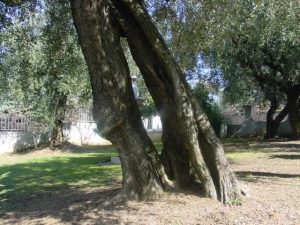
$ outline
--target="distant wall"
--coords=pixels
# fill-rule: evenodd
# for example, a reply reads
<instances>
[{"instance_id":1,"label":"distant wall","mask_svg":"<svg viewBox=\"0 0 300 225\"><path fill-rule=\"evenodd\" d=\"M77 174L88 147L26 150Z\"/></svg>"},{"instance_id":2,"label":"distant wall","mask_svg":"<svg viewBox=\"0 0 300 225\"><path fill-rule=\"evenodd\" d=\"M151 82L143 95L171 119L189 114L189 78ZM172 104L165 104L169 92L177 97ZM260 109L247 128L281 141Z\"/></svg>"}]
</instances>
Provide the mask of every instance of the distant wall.
<instances>
[{"instance_id":1,"label":"distant wall","mask_svg":"<svg viewBox=\"0 0 300 225\"><path fill-rule=\"evenodd\" d=\"M49 133L38 133L30 131L1 131L0 134L0 154L17 152L25 149L30 148L36 147L41 144L45 144L45 143L49 142Z\"/></svg>"},{"instance_id":2,"label":"distant wall","mask_svg":"<svg viewBox=\"0 0 300 225\"><path fill-rule=\"evenodd\" d=\"M244 119L242 120L238 120L241 122L237 123L231 123L229 122L225 125L227 126L225 130L227 134L223 134L222 136L233 137L241 137L258 136L262 136L265 134L266 130L266 122L265 120L257 119L255 114L252 113L252 111L251 106L247 105L245 106L244 107ZM288 137L292 135L292 130L289 123L287 116L280 125L278 130L277 135L281 137Z\"/></svg>"},{"instance_id":3,"label":"distant wall","mask_svg":"<svg viewBox=\"0 0 300 225\"><path fill-rule=\"evenodd\" d=\"M88 122L86 123L73 123L65 124L64 129L64 134L68 142L69 142L76 145L107 145L111 144L109 141L100 136L97 130L96 124L94 123ZM147 130L149 137L155 142L160 142L161 140L161 132L160 130L156 130L150 129L152 130Z\"/></svg>"},{"instance_id":4,"label":"distant wall","mask_svg":"<svg viewBox=\"0 0 300 225\"><path fill-rule=\"evenodd\" d=\"M0 131L0 154L11 153L21 151L25 149L37 147L39 145L48 143L50 139L50 132L46 132L42 133L41 132L25 131ZM74 123L64 123L64 134L67 141L75 145L110 145L111 143L107 140L101 137L98 133L97 128L95 123L91 122L78 122ZM161 131L153 130L149 130L148 133L151 139L155 142L159 142L161 139Z\"/></svg>"},{"instance_id":5,"label":"distant wall","mask_svg":"<svg viewBox=\"0 0 300 225\"><path fill-rule=\"evenodd\" d=\"M34 148L40 145L49 143L50 137L50 132L45 132L23 131L0 131L0 154L11 153L21 151L30 148ZM108 145L112 143L99 136L97 132L96 125L95 123L86 122L82 123L64 123L64 134L67 141L73 144L78 145Z\"/></svg>"},{"instance_id":6,"label":"distant wall","mask_svg":"<svg viewBox=\"0 0 300 225\"><path fill-rule=\"evenodd\" d=\"M78 122L76 123L68 123L64 124L64 134L67 141L73 144L78 145L107 145L111 144L110 142L103 138L98 134L97 128L95 123L91 122Z\"/></svg>"},{"instance_id":7,"label":"distant wall","mask_svg":"<svg viewBox=\"0 0 300 225\"><path fill-rule=\"evenodd\" d=\"M256 121L252 119L249 119L243 123L238 125L234 124L233 125L229 124L227 124L227 132L226 136L229 137L241 137L258 136L262 136L265 134L266 128L266 122L264 121ZM280 137L288 137L292 135L292 130L288 121L288 119L280 124L277 134Z\"/></svg>"}]
</instances>

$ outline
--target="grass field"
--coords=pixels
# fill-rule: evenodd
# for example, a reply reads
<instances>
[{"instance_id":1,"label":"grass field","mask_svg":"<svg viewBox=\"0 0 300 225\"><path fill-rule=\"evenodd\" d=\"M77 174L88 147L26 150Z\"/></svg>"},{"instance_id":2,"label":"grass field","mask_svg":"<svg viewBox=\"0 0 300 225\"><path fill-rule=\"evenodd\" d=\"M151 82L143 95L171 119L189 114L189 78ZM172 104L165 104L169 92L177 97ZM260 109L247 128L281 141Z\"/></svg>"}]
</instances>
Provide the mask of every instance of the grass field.
<instances>
[{"instance_id":1,"label":"grass field","mask_svg":"<svg viewBox=\"0 0 300 225\"><path fill-rule=\"evenodd\" d=\"M0 160L0 197L1 201L0 205L2 210L12 207L13 203L21 199L32 197L48 192L59 191L65 189L95 187L102 185L106 185L121 179L121 170L119 165L103 165L103 162L110 160L110 157L116 155L115 149L111 148L92 147L94 149L88 148L86 154L84 151L78 152L65 152L61 151L57 152L49 150L40 151L22 155L16 155L15 157L7 156L2 156Z\"/></svg>"},{"instance_id":2,"label":"grass field","mask_svg":"<svg viewBox=\"0 0 300 225\"><path fill-rule=\"evenodd\" d=\"M110 146L79 147L75 146L66 146L60 150L53 151L49 149L45 149L21 154L5 155L0 156L0 224L85 224L194 224L199 221L203 224L300 224L299 200L300 182L300 142L291 142L281 141L269 142L253 139L227 139L223 142L227 156L238 177L250 187L252 198L244 199L241 207L233 208L224 207L217 202L203 198L198 198L193 195L168 195L162 200L151 204L131 203L130 207L122 207L117 210L105 210L98 206L120 186L122 177L120 165L112 165L105 163L118 153ZM155 146L160 150L163 146L159 143ZM190 212L195 212L191 215L187 216ZM125 219L129 223L123 223Z\"/></svg>"}]
</instances>

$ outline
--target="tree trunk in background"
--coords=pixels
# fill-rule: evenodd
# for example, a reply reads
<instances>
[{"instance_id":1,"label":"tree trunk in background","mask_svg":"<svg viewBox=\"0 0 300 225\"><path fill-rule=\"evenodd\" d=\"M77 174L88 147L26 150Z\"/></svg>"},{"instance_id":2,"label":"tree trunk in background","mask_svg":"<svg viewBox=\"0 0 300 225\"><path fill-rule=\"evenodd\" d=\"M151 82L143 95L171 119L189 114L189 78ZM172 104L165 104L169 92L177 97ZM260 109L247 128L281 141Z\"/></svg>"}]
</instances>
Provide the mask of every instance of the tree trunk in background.
<instances>
[{"instance_id":1,"label":"tree trunk in background","mask_svg":"<svg viewBox=\"0 0 300 225\"><path fill-rule=\"evenodd\" d=\"M271 103L270 107L267 113L266 129L266 133L264 137L266 139L271 139L275 137L278 131L279 126L283 119L287 116L288 112L288 105L286 105L282 111L277 115L275 119L274 118L275 113L279 106L278 100L275 96L274 98L270 99L270 103Z\"/></svg>"},{"instance_id":2,"label":"tree trunk in background","mask_svg":"<svg viewBox=\"0 0 300 225\"><path fill-rule=\"evenodd\" d=\"M50 144L50 148L54 148L55 144L63 143L65 140L64 141L63 126L63 122L65 118L65 115L67 103L67 95L62 93L60 93L55 100L56 101L54 105L54 125L52 129L51 139Z\"/></svg>"},{"instance_id":3,"label":"tree trunk in background","mask_svg":"<svg viewBox=\"0 0 300 225\"><path fill-rule=\"evenodd\" d=\"M101 134L113 143L117 149L120 157L123 174L123 190L118 196L123 198L145 199L157 197L168 184L168 180L160 163L158 154L155 149L145 130L141 121L140 116L131 85L131 80L129 71L123 51L120 44L120 36L118 27L111 16L110 10L105 0L94 1L92 0L71 0L72 11L75 25L79 36L80 42L88 67L91 81L94 107L93 112L94 119Z\"/></svg>"},{"instance_id":4,"label":"tree trunk in background","mask_svg":"<svg viewBox=\"0 0 300 225\"><path fill-rule=\"evenodd\" d=\"M298 139L300 136L300 124L299 105L299 93L296 91L291 91L288 95L288 108L289 120L292 130L292 138L294 139Z\"/></svg>"},{"instance_id":5,"label":"tree trunk in background","mask_svg":"<svg viewBox=\"0 0 300 225\"><path fill-rule=\"evenodd\" d=\"M222 145L216 136L206 116L203 112L193 95L185 79L184 75L177 65L158 31L155 27L146 11L140 3L136 0L110 0L113 4L115 15L120 23L127 38L133 57L140 69L150 92L160 113L163 125L163 135L162 137L164 148L162 155L167 160L168 172L173 176L176 183L181 187L189 183L191 171L195 173L202 184L206 195L213 198L217 198L224 203L234 202L239 200L241 191L234 173L226 160Z\"/></svg>"}]
</instances>

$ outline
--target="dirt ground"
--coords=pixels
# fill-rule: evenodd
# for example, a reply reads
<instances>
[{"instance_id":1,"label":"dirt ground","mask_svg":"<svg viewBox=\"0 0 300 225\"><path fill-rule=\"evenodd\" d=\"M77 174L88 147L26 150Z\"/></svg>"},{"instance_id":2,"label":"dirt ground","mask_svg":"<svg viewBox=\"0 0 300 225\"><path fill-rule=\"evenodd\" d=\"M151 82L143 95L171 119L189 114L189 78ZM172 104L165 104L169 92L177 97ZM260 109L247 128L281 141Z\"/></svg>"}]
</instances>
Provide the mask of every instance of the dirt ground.
<instances>
[{"instance_id":1,"label":"dirt ground","mask_svg":"<svg viewBox=\"0 0 300 225\"><path fill-rule=\"evenodd\" d=\"M118 224L161 225L193 225L226 224L240 225L244 224L251 225L258 224L262 225L289 224L300 225L300 142L244 142L240 144L225 144L226 151L233 152L239 149L249 150L250 154L246 158L241 154L230 154L230 160L233 167L239 177L248 187L250 191L250 197L242 199L242 206L229 206L223 205L218 202L189 193L183 194L167 193L159 200L151 202L129 202L125 205L121 205L111 208L102 207L103 201L113 195L121 185L91 189L68 190L58 193L51 193L30 199L22 200L17 204L15 211L8 213L0 218L0 224L89 224L101 224L105 225Z\"/></svg>"}]
</instances>

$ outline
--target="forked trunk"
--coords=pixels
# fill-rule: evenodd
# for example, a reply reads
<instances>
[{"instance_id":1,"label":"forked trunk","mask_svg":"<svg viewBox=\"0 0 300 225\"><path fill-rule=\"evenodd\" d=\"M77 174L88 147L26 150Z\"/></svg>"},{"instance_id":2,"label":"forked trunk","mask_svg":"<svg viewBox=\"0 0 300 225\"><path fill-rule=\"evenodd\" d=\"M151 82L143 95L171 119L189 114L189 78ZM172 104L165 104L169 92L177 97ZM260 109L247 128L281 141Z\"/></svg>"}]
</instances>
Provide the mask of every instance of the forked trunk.
<instances>
[{"instance_id":1,"label":"forked trunk","mask_svg":"<svg viewBox=\"0 0 300 225\"><path fill-rule=\"evenodd\" d=\"M225 157L222 145L216 136L206 116L195 99L182 73L168 49L158 31L153 24L149 16L141 4L136 0L111 0L113 4L115 15L120 23L127 38L133 57L140 69L150 92L161 115L163 126L163 138L164 150L163 155L167 162L168 167L176 182L181 185L186 183L179 178L182 176L190 177L191 171L196 174L203 186L206 195L226 203L238 201L240 197L240 189L235 175L228 163Z\"/></svg>"},{"instance_id":2,"label":"forked trunk","mask_svg":"<svg viewBox=\"0 0 300 225\"><path fill-rule=\"evenodd\" d=\"M276 135L281 122L287 116L288 112L288 105L286 105L282 111L274 118L275 113L278 108L279 104L276 98L275 96L275 98L270 100L270 102L271 104L267 114L266 131L266 133L264 137L266 139L271 139L275 137Z\"/></svg>"},{"instance_id":3,"label":"forked trunk","mask_svg":"<svg viewBox=\"0 0 300 225\"><path fill-rule=\"evenodd\" d=\"M91 81L94 107L93 112L94 119L101 134L113 143L116 147L120 157L123 173L123 190L119 196L126 198L144 199L153 198L160 194L163 189L168 183L167 179L157 153L142 124L140 116L131 85L131 81L128 68L125 57L120 44L120 36L118 27L111 16L110 10L105 0L94 1L92 0L71 0L74 21L79 36L80 42L88 67Z\"/></svg>"},{"instance_id":4,"label":"forked trunk","mask_svg":"<svg viewBox=\"0 0 300 225\"><path fill-rule=\"evenodd\" d=\"M184 91L185 89L184 84L178 83L175 89L173 81L166 77L163 66L164 62L159 61L153 52L146 38L136 22L131 16L127 14L127 20L123 24L133 56L139 67L144 77L147 86L154 100L162 119L163 127L163 132L162 139L164 146L162 154L162 160L171 179L174 179L178 188L184 188L190 186L192 182L192 173L196 174L203 185L204 193L208 196L213 198L217 197L212 179L203 159L201 154L198 141L196 124L192 112L192 106L188 101L188 97ZM117 8L122 13L126 12L126 8ZM183 113L184 110L189 111L188 113ZM182 98L178 97L182 95Z\"/></svg>"}]
</instances>

